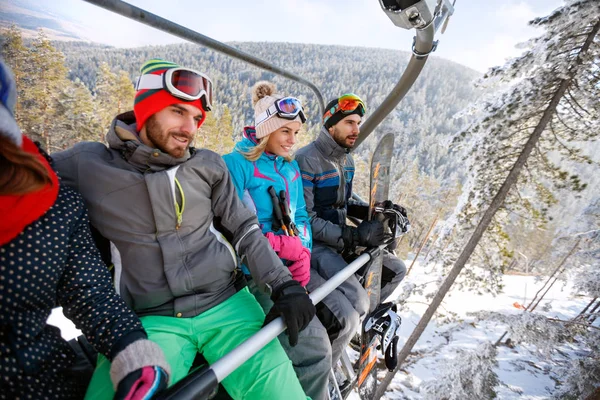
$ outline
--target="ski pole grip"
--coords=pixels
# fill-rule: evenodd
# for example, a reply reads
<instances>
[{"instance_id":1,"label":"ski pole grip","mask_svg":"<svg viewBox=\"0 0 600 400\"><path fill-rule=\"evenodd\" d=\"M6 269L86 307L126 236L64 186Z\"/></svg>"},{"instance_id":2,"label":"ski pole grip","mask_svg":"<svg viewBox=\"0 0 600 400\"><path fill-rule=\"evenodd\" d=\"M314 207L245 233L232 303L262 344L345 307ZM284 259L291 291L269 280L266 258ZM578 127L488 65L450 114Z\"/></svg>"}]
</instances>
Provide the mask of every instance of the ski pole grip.
<instances>
[{"instance_id":1,"label":"ski pole grip","mask_svg":"<svg viewBox=\"0 0 600 400\"><path fill-rule=\"evenodd\" d=\"M279 203L279 199L275 190L273 186L269 186L268 191L269 194L271 198L273 205L273 210L275 218L280 224L284 229L284 224L283 217L281 209ZM287 232L287 229L283 230Z\"/></svg>"}]
</instances>

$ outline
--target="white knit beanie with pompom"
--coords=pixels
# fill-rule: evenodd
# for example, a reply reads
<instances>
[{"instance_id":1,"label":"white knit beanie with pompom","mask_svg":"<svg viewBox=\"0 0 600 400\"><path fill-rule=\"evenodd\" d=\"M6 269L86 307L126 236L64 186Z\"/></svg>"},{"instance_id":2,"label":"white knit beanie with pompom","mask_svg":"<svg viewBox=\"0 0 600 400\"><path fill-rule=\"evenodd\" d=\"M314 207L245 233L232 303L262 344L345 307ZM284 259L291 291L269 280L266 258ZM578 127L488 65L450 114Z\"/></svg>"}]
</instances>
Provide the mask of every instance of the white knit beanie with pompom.
<instances>
[{"instance_id":1,"label":"white knit beanie with pompom","mask_svg":"<svg viewBox=\"0 0 600 400\"><path fill-rule=\"evenodd\" d=\"M283 126L295 121L302 123L300 116L297 116L292 120L280 118L277 114L273 116L256 126L256 119L265 111L278 100L285 97L276 93L276 86L272 83L265 81L259 81L254 86L252 90L252 99L255 111L254 115L255 119L256 139L262 139Z\"/></svg>"}]
</instances>

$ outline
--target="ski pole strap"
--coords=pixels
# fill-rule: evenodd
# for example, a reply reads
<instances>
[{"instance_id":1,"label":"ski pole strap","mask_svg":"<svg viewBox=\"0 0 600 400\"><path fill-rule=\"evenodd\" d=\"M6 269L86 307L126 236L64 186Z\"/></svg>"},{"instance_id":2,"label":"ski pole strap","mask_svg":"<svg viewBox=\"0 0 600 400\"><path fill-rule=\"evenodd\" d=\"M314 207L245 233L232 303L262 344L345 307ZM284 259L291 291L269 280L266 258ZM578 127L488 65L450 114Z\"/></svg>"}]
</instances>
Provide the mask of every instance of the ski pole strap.
<instances>
[{"instance_id":1,"label":"ski pole strap","mask_svg":"<svg viewBox=\"0 0 600 400\"><path fill-rule=\"evenodd\" d=\"M289 232L284 222L282 212L280 205L279 198L273 186L269 186L268 191L272 201L273 207L273 211L275 220L283 230L286 236L289 236ZM273 229L275 232L280 229Z\"/></svg>"}]
</instances>

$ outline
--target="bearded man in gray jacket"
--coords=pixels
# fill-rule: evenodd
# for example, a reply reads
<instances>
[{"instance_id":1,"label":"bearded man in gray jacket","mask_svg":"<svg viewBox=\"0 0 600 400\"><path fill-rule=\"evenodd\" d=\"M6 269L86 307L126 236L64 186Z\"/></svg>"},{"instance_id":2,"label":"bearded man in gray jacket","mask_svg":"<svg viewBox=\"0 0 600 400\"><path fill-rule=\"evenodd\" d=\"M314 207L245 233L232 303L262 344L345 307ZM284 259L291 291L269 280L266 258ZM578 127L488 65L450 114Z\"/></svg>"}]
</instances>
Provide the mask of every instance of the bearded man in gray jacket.
<instances>
[{"instance_id":1,"label":"bearded man in gray jacket","mask_svg":"<svg viewBox=\"0 0 600 400\"><path fill-rule=\"evenodd\" d=\"M315 314L315 308L305 291L291 276L262 234L255 216L239 200L225 164L219 155L207 150L190 147L195 134L212 106L212 82L203 74L160 59L151 59L142 66L135 99L134 111L116 116L107 135L108 147L100 143L81 142L71 149L53 155L56 167L64 182L80 191L89 209L91 223L110 243L117 291L140 317L149 338L162 348L171 367L171 384L187 375L197 352L202 353L209 363L213 363L260 329L266 319L261 307L244 286L236 272L239 257L250 270L259 287L271 295L274 305L266 318L267 322L279 316L285 320L291 345L295 345L299 331L306 327ZM275 339L225 379L222 383L233 399L255 399L278 398L283 386L287 398L306 399L289 360ZM100 357L86 398L113 398L108 361Z\"/></svg>"},{"instance_id":2,"label":"bearded man in gray jacket","mask_svg":"<svg viewBox=\"0 0 600 400\"><path fill-rule=\"evenodd\" d=\"M313 290L348 265L343 252L353 252L357 246L374 247L384 244L383 225L378 221L367 221L368 206L351 199L355 167L353 158L350 153L360 132L359 128L366 111L365 103L356 95L349 93L332 100L326 107L323 117L323 125L317 139L298 151L296 157L302 173L305 200L313 235L313 250L311 260L311 280L307 286L308 290ZM364 319L369 309L369 297L356 276L352 276L317 305L317 315L328 331L332 345L334 364L358 329L360 321ZM394 290L406 274L406 266L390 251L385 250L383 256L381 299L385 300ZM363 221L356 227L345 224L348 216ZM406 210L398 205L393 206L406 217Z\"/></svg>"}]
</instances>

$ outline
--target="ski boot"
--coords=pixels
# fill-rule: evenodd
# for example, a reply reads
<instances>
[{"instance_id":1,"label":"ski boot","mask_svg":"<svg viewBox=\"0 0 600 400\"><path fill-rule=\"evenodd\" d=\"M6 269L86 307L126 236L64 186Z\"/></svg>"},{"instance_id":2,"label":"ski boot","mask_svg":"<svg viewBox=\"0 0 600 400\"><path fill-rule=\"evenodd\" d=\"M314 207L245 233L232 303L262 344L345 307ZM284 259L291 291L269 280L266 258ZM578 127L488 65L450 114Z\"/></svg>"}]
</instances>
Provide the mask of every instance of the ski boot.
<instances>
[{"instance_id":1,"label":"ski boot","mask_svg":"<svg viewBox=\"0 0 600 400\"><path fill-rule=\"evenodd\" d=\"M380 348L385 358L385 363L386 367L389 371L393 371L397 365L397 344L399 339L398 335L401 323L401 318L396 314L397 308L396 303L387 302L379 305L365 323L365 331L374 330L381 338L381 343Z\"/></svg>"}]
</instances>

